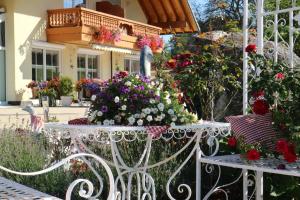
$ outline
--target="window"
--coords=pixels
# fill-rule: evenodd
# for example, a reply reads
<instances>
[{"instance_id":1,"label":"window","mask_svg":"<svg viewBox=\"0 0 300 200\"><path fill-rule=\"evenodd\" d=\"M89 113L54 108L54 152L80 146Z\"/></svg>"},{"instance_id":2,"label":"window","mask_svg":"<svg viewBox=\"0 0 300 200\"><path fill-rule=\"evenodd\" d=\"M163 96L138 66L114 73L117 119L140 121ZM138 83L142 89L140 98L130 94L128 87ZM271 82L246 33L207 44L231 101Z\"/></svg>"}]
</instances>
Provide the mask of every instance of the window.
<instances>
[{"instance_id":1,"label":"window","mask_svg":"<svg viewBox=\"0 0 300 200\"><path fill-rule=\"evenodd\" d=\"M130 73L140 73L140 62L138 58L125 58L124 63L125 71L128 71Z\"/></svg>"},{"instance_id":2,"label":"window","mask_svg":"<svg viewBox=\"0 0 300 200\"><path fill-rule=\"evenodd\" d=\"M32 51L32 80L39 81L51 80L54 77L59 75L59 51L44 49L37 48L33 48Z\"/></svg>"},{"instance_id":3,"label":"window","mask_svg":"<svg viewBox=\"0 0 300 200\"><path fill-rule=\"evenodd\" d=\"M4 17L3 13L2 16L0 13L0 49L4 48L5 46L5 25Z\"/></svg>"},{"instance_id":4,"label":"window","mask_svg":"<svg viewBox=\"0 0 300 200\"><path fill-rule=\"evenodd\" d=\"M78 54L77 61L77 79L79 80L83 78L98 78L98 56L96 55Z\"/></svg>"},{"instance_id":5,"label":"window","mask_svg":"<svg viewBox=\"0 0 300 200\"><path fill-rule=\"evenodd\" d=\"M86 0L64 0L64 7L67 8L73 8L79 6L86 5Z\"/></svg>"}]
</instances>

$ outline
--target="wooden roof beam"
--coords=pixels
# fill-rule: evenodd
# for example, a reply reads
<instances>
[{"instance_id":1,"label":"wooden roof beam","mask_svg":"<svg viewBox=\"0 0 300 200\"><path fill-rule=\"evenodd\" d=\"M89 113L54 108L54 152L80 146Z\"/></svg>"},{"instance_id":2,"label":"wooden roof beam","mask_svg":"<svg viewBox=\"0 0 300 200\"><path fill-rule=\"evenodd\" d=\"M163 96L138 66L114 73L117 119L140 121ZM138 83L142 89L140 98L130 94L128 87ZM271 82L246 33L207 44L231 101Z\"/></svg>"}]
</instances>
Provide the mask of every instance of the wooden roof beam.
<instances>
[{"instance_id":1,"label":"wooden roof beam","mask_svg":"<svg viewBox=\"0 0 300 200\"><path fill-rule=\"evenodd\" d=\"M149 17L149 21L150 25L152 23L157 23L159 22L157 14L156 14L152 5L149 1L150 0L139 0L139 2L141 5L142 8L143 6L146 12L145 14L149 16L148 19Z\"/></svg>"},{"instance_id":2,"label":"wooden roof beam","mask_svg":"<svg viewBox=\"0 0 300 200\"><path fill-rule=\"evenodd\" d=\"M163 5L162 5L160 0L148 0L148 3L153 5L151 6L156 10L153 10L154 13L156 11L157 14L159 19L159 22L167 22L168 20L167 16L164 10Z\"/></svg>"},{"instance_id":3,"label":"wooden roof beam","mask_svg":"<svg viewBox=\"0 0 300 200\"><path fill-rule=\"evenodd\" d=\"M198 22L195 22L195 18L194 17L191 9L189 4L187 0L180 0L186 16L187 16L189 23L190 21L189 25L193 32L194 31L198 31L198 27L196 23ZM194 21L195 23L193 23Z\"/></svg>"},{"instance_id":4,"label":"wooden roof beam","mask_svg":"<svg viewBox=\"0 0 300 200\"><path fill-rule=\"evenodd\" d=\"M173 22L177 21L177 18L172 6L170 0L160 0L162 5L163 5L164 9L165 10L168 17L169 21Z\"/></svg>"}]
</instances>

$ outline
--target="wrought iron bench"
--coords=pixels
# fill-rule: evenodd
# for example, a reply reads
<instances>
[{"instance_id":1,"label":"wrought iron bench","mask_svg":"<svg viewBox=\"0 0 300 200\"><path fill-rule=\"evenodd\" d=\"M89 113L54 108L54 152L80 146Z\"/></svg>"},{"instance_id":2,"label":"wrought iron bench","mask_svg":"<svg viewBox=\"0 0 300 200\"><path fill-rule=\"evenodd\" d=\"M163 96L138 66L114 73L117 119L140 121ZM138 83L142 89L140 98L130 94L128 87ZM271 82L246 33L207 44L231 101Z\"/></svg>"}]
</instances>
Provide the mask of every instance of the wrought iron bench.
<instances>
[{"instance_id":1,"label":"wrought iron bench","mask_svg":"<svg viewBox=\"0 0 300 200\"><path fill-rule=\"evenodd\" d=\"M204 173L205 170L208 174L212 174L213 170L219 173L219 177L213 188L206 195L202 200L207 200L213 194L218 191L225 193L228 195L224 189L226 187L238 182L239 178L243 178L243 200L251 199L255 194L256 200L263 200L263 173L268 173L299 177L300 177L300 160L294 163L288 163L282 159L270 158L266 159L262 159L255 161L245 161L241 159L240 155L225 155L227 156L203 157L198 158L198 161L203 164L205 164L202 169ZM241 169L242 171L239 177L231 183L221 186L217 186L220 179L221 173L221 166L234 168ZM249 193L247 188L252 186L253 187L255 186L253 192ZM248 170L254 171L256 173L252 174L248 173Z\"/></svg>"}]
</instances>

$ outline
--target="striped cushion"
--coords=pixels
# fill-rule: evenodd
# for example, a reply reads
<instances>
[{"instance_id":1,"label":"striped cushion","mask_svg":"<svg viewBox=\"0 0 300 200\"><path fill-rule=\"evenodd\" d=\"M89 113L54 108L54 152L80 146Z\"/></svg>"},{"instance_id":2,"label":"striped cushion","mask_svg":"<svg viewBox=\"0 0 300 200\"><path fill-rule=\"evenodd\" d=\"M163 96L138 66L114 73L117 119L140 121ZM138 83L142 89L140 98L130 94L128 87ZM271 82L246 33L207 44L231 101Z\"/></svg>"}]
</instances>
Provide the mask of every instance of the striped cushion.
<instances>
[{"instance_id":1,"label":"striped cushion","mask_svg":"<svg viewBox=\"0 0 300 200\"><path fill-rule=\"evenodd\" d=\"M268 113L264 115L249 114L251 115L230 116L225 118L231 125L234 135L237 139L240 138L244 138L244 141L248 144L252 144L259 143L264 146L266 146L270 148L274 148L275 144L276 136L276 131L272 124L272 117L271 113Z\"/></svg>"}]
</instances>

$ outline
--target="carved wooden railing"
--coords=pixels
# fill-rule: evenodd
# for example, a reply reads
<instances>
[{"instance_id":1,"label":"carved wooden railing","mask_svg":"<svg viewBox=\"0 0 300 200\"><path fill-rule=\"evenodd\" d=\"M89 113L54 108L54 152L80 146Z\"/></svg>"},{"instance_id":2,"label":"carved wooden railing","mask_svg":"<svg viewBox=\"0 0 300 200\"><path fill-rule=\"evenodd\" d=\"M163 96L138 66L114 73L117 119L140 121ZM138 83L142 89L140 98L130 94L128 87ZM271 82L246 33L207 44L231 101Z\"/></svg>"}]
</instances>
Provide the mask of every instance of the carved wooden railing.
<instances>
[{"instance_id":1,"label":"carved wooden railing","mask_svg":"<svg viewBox=\"0 0 300 200\"><path fill-rule=\"evenodd\" d=\"M76 27L79 26L86 26L98 28L98 27L103 26L110 30L115 30L119 28L123 28L127 29L128 36L133 34L133 33L141 35L159 35L161 31L161 28L142 23L127 19L92 10L84 8L70 8L66 9L62 9L48 10L48 28Z\"/></svg>"}]
</instances>

